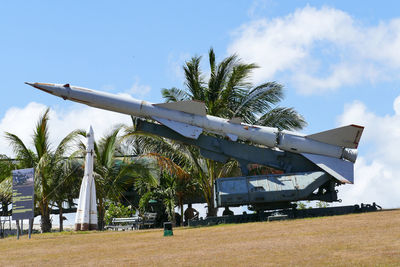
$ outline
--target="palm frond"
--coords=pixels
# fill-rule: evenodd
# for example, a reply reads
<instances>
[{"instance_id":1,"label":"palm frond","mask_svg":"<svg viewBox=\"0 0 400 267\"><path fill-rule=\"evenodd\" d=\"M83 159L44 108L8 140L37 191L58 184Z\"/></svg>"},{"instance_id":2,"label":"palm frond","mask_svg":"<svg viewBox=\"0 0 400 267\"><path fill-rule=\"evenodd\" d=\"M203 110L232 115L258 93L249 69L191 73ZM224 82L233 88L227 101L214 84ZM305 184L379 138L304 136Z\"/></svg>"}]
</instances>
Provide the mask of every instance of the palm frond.
<instances>
[{"instance_id":1,"label":"palm frond","mask_svg":"<svg viewBox=\"0 0 400 267\"><path fill-rule=\"evenodd\" d=\"M187 150L188 146L180 143L171 141L162 137L143 132L136 131L134 127L129 127L125 130L125 134L122 138L130 140L131 144L135 144L141 152L140 154L157 153L164 156L170 158L174 162L179 165L184 167L192 165L191 158Z\"/></svg>"},{"instance_id":2,"label":"palm frond","mask_svg":"<svg viewBox=\"0 0 400 267\"><path fill-rule=\"evenodd\" d=\"M4 206L4 202L6 204L11 203L12 199L12 176L10 175L4 178L0 183L0 201Z\"/></svg>"},{"instance_id":3,"label":"palm frond","mask_svg":"<svg viewBox=\"0 0 400 267\"><path fill-rule=\"evenodd\" d=\"M0 183L4 180L11 176L11 171L14 169L16 169L16 166L11 159L4 155L0 155Z\"/></svg>"},{"instance_id":4,"label":"palm frond","mask_svg":"<svg viewBox=\"0 0 400 267\"><path fill-rule=\"evenodd\" d=\"M63 139L59 144L56 149L54 153L55 158L57 158L61 159L68 150L69 149L72 142L74 142L79 135L82 135L82 130L75 130L70 133L65 137Z\"/></svg>"},{"instance_id":5,"label":"palm frond","mask_svg":"<svg viewBox=\"0 0 400 267\"><path fill-rule=\"evenodd\" d=\"M214 76L215 74L216 65L215 58L215 54L213 49L212 46L209 50L209 62L210 66L211 76Z\"/></svg>"},{"instance_id":6,"label":"palm frond","mask_svg":"<svg viewBox=\"0 0 400 267\"><path fill-rule=\"evenodd\" d=\"M189 94L192 99L202 100L204 97L203 83L204 83L201 70L200 69L200 65L201 57L192 57L192 59L191 60L186 62L185 66L183 67L185 75L185 85L188 89L190 93Z\"/></svg>"},{"instance_id":7,"label":"palm frond","mask_svg":"<svg viewBox=\"0 0 400 267\"><path fill-rule=\"evenodd\" d=\"M41 200L46 199L50 191L50 182L52 167L54 167L52 163L52 155L48 153L44 153L41 157L38 162L35 169L35 177L36 175L40 177L40 179L35 179L35 181L37 180L39 187ZM46 200L49 201L50 199Z\"/></svg>"},{"instance_id":8,"label":"palm frond","mask_svg":"<svg viewBox=\"0 0 400 267\"><path fill-rule=\"evenodd\" d=\"M170 174L171 175L175 175L178 177L183 178L188 177L188 173L178 165L171 160L171 159L161 155L157 153L148 153L148 154L141 156L143 157L147 157L154 158L156 161L162 172L166 172Z\"/></svg>"},{"instance_id":9,"label":"palm frond","mask_svg":"<svg viewBox=\"0 0 400 267\"><path fill-rule=\"evenodd\" d=\"M7 132L6 131L5 136L11 146L14 153L19 160L21 160L23 167L32 167L35 165L35 161L36 161L33 155L20 138L14 134Z\"/></svg>"},{"instance_id":10,"label":"palm frond","mask_svg":"<svg viewBox=\"0 0 400 267\"><path fill-rule=\"evenodd\" d=\"M232 177L239 176L241 175L240 164L235 160L231 160L224 164L220 164L217 177Z\"/></svg>"},{"instance_id":11,"label":"palm frond","mask_svg":"<svg viewBox=\"0 0 400 267\"><path fill-rule=\"evenodd\" d=\"M181 101L188 100L190 99L190 95L185 91L174 87L170 89L165 89L165 88L161 90L162 97L165 99L165 102L177 102Z\"/></svg>"},{"instance_id":12,"label":"palm frond","mask_svg":"<svg viewBox=\"0 0 400 267\"><path fill-rule=\"evenodd\" d=\"M49 138L48 127L49 113L50 109L48 108L47 108L43 115L40 117L35 129L33 137L33 143L35 147L36 151L36 153L39 159L45 154L49 152Z\"/></svg>"},{"instance_id":13,"label":"palm frond","mask_svg":"<svg viewBox=\"0 0 400 267\"><path fill-rule=\"evenodd\" d=\"M263 114L272 108L271 107L283 99L283 90L282 86L274 82L269 82L260 85L251 90L247 93L240 95L236 102L231 101L232 105L237 105L234 110L233 116L242 118L245 122L254 124L256 120L256 116L259 114Z\"/></svg>"},{"instance_id":14,"label":"palm frond","mask_svg":"<svg viewBox=\"0 0 400 267\"><path fill-rule=\"evenodd\" d=\"M227 100L232 97L235 93L236 89L246 89L251 86L251 82L247 81L252 71L259 67L255 64L236 64L232 69L232 71L229 76L225 90L223 91L222 98L223 99Z\"/></svg>"},{"instance_id":15,"label":"palm frond","mask_svg":"<svg viewBox=\"0 0 400 267\"><path fill-rule=\"evenodd\" d=\"M296 130L301 129L307 125L307 124L303 117L299 114L292 108L277 107L264 114L256 123L256 124L264 126L272 127L276 127L281 130Z\"/></svg>"},{"instance_id":16,"label":"palm frond","mask_svg":"<svg viewBox=\"0 0 400 267\"><path fill-rule=\"evenodd\" d=\"M216 110L215 109L215 103L218 99L227 82L227 79L238 59L236 55L232 55L223 60L219 65L218 63L217 69L211 75L208 83L208 87L206 91L206 100L208 103L211 115L215 115Z\"/></svg>"},{"instance_id":17,"label":"palm frond","mask_svg":"<svg viewBox=\"0 0 400 267\"><path fill-rule=\"evenodd\" d=\"M113 162L114 154L117 148L118 141L117 139L119 132L122 127L122 125L117 125L111 133L102 138L98 145L99 158L97 159L101 161L101 165L106 167L109 168L112 166Z\"/></svg>"}]
</instances>

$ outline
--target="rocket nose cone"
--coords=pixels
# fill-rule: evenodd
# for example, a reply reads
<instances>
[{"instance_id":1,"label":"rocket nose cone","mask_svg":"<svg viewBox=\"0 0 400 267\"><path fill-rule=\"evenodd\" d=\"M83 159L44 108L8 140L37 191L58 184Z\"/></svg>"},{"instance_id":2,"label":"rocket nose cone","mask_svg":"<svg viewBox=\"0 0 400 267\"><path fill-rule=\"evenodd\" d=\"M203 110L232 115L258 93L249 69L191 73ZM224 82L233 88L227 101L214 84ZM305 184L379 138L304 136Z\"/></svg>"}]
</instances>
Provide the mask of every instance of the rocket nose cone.
<instances>
[{"instance_id":1,"label":"rocket nose cone","mask_svg":"<svg viewBox=\"0 0 400 267\"><path fill-rule=\"evenodd\" d=\"M89 136L92 137L93 137L94 133L92 126L91 125L87 133L88 138Z\"/></svg>"},{"instance_id":2,"label":"rocket nose cone","mask_svg":"<svg viewBox=\"0 0 400 267\"><path fill-rule=\"evenodd\" d=\"M56 94L56 93L53 87L54 87L54 84L46 83L35 83L25 82L25 84L29 85L37 89L41 90L50 94Z\"/></svg>"},{"instance_id":3,"label":"rocket nose cone","mask_svg":"<svg viewBox=\"0 0 400 267\"><path fill-rule=\"evenodd\" d=\"M42 89L41 87L40 89L40 85L39 87L40 83L37 83L25 82L25 84L29 85L37 89L43 90Z\"/></svg>"}]
</instances>

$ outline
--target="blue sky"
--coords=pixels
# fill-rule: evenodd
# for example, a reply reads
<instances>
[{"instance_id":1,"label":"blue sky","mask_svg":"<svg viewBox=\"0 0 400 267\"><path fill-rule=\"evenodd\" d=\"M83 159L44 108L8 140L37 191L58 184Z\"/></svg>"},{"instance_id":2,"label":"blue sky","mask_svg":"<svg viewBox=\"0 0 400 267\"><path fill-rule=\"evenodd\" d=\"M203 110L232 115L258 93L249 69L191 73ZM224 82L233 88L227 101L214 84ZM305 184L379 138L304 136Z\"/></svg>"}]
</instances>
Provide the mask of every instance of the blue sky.
<instances>
[{"instance_id":1,"label":"blue sky","mask_svg":"<svg viewBox=\"0 0 400 267\"><path fill-rule=\"evenodd\" d=\"M113 122L130 122L127 116L95 110L45 94L25 85L24 81L66 83L116 93L123 93L152 102L162 102L160 88L183 87L181 65L193 55L206 55L210 46L215 49L218 59L235 52L246 62L255 62L261 67L254 75L254 82L277 81L285 86L286 97L282 105L294 107L305 117L309 125L303 132L313 133L351 123L367 126L360 144L359 160L356 165L356 180L354 185L343 187L343 202L348 203L377 201L388 207L400 206L400 198L393 188L400 188L400 183L396 176L400 170L400 161L397 157L397 149L400 145L400 71L400 16L398 12L400 5L395 1L324 1L240 1L67 1L0 1L0 92L0 130L16 133L28 143L36 119L46 106L51 107L52 138L55 142L68 132L76 128L88 128L91 123L98 136L105 132ZM0 139L0 153L11 154L11 149Z\"/></svg>"}]
</instances>

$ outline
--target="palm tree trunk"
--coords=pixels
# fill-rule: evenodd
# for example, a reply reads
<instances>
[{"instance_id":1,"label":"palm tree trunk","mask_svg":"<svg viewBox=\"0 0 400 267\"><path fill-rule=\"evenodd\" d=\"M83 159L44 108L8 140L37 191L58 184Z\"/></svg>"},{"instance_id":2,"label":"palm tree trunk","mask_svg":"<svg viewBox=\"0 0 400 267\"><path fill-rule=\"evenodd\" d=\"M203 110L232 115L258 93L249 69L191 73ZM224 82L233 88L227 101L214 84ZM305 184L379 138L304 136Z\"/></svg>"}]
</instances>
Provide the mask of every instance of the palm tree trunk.
<instances>
[{"instance_id":1,"label":"palm tree trunk","mask_svg":"<svg viewBox=\"0 0 400 267\"><path fill-rule=\"evenodd\" d=\"M51 231L52 225L50 217L50 211L48 205L49 204L45 201L41 201L40 203L41 207L40 206L41 214L41 231L42 233L49 232Z\"/></svg>"},{"instance_id":2,"label":"palm tree trunk","mask_svg":"<svg viewBox=\"0 0 400 267\"><path fill-rule=\"evenodd\" d=\"M181 201L180 204L181 215L180 218L180 226L183 226L184 213L183 208L183 201Z\"/></svg>"},{"instance_id":3,"label":"palm tree trunk","mask_svg":"<svg viewBox=\"0 0 400 267\"><path fill-rule=\"evenodd\" d=\"M101 198L99 199L98 208L98 230L100 231L104 230L104 223L105 207L103 206L103 202Z\"/></svg>"},{"instance_id":4,"label":"palm tree trunk","mask_svg":"<svg viewBox=\"0 0 400 267\"><path fill-rule=\"evenodd\" d=\"M208 178L205 185L207 189L205 193L205 197L207 202L207 209L208 209L207 213L207 217L210 217L217 216L217 212L219 210L214 206L213 191L214 182L216 178L216 163L212 160L207 160L208 174Z\"/></svg>"},{"instance_id":5,"label":"palm tree trunk","mask_svg":"<svg viewBox=\"0 0 400 267\"><path fill-rule=\"evenodd\" d=\"M59 208L59 232L62 232L63 230L63 213L62 202L57 204Z\"/></svg>"},{"instance_id":6,"label":"palm tree trunk","mask_svg":"<svg viewBox=\"0 0 400 267\"><path fill-rule=\"evenodd\" d=\"M43 233L52 231L51 230L52 226L50 216L50 214L42 214L41 217L41 232Z\"/></svg>"},{"instance_id":7,"label":"palm tree trunk","mask_svg":"<svg viewBox=\"0 0 400 267\"><path fill-rule=\"evenodd\" d=\"M218 208L214 207L214 202L212 201L211 200L209 204L208 202L207 211L208 209L207 213L207 217L210 217L217 216Z\"/></svg>"}]
</instances>

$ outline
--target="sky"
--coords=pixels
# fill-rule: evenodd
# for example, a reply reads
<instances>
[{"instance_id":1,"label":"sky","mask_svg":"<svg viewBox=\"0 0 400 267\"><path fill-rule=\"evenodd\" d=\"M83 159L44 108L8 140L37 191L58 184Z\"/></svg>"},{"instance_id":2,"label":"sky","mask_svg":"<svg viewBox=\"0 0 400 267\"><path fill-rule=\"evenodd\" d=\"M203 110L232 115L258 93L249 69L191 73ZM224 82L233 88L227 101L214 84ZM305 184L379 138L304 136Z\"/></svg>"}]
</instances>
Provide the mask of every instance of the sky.
<instances>
[{"instance_id":1,"label":"sky","mask_svg":"<svg viewBox=\"0 0 400 267\"><path fill-rule=\"evenodd\" d=\"M366 126L359 147L359 154L355 167L355 184L338 187L342 204L370 203L375 202L386 208L400 207L400 159L398 152L400 144L400 20L398 1L276 1L271 0L235 1L213 1L0 1L0 154L12 155L12 151L3 137L5 131L17 134L25 143L31 143L33 128L39 116L46 108L50 107L50 132L52 143L56 144L69 132L78 128L88 129L92 124L97 137L107 133L115 123L131 123L128 116L92 108L60 99L27 86L24 82L40 82L65 83L118 94L128 94L135 98L157 103L163 102L160 92L162 88L184 88L182 65L194 55L203 56L203 69L207 72L207 51L213 46L218 60L235 53L246 63L257 63L261 67L253 73L252 80L255 84L267 81L275 81L285 86L285 98L280 105L294 108L305 117L309 125L301 132L310 134L349 124Z\"/></svg>"}]
</instances>

